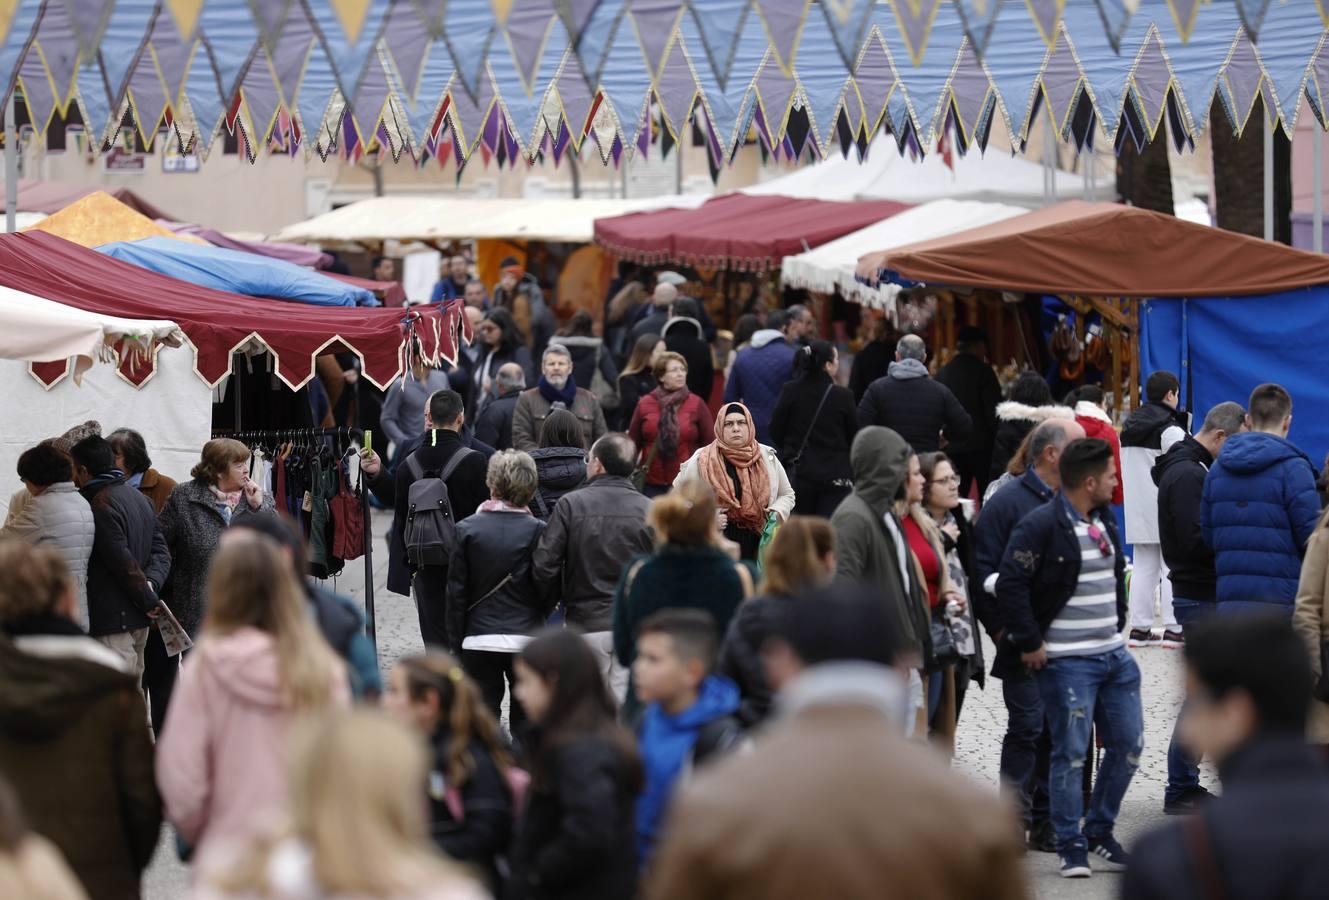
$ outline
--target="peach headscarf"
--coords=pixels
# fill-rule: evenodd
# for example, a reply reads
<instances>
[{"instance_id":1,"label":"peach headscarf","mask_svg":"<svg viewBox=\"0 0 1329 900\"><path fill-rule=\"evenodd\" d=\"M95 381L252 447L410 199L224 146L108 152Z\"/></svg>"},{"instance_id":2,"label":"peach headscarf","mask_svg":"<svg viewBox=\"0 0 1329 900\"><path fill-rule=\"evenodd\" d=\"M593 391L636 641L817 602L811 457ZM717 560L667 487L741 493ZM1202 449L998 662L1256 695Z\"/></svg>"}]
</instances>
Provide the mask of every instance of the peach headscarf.
<instances>
[{"instance_id":1,"label":"peach headscarf","mask_svg":"<svg viewBox=\"0 0 1329 900\"><path fill-rule=\"evenodd\" d=\"M765 526L770 498L770 478L756 435L755 423L748 408L740 403L725 403L717 416L715 426L716 440L702 450L698 463L700 474L710 485L716 496L718 506L726 511L729 521L749 531L761 533ZM746 418L750 436L748 444L736 448L723 443L723 423L726 416L740 411ZM726 466L726 461L734 467L742 493L740 501Z\"/></svg>"}]
</instances>

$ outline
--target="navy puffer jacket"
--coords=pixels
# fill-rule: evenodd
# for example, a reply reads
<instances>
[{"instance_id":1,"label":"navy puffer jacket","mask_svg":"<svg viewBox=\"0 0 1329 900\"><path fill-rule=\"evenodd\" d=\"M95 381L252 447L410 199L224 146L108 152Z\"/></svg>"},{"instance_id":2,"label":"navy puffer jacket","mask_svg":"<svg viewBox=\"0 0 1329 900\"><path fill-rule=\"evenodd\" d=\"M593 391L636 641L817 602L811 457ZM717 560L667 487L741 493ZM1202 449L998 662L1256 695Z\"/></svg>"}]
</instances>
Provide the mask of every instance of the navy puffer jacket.
<instances>
[{"instance_id":1,"label":"navy puffer jacket","mask_svg":"<svg viewBox=\"0 0 1329 900\"><path fill-rule=\"evenodd\" d=\"M1276 604L1290 612L1297 592L1303 552L1321 511L1310 459L1287 440L1266 433L1252 432L1230 436L1205 480L1200 520L1205 540L1214 551L1217 580L1216 599L1219 604L1248 603Z\"/></svg>"}]
</instances>

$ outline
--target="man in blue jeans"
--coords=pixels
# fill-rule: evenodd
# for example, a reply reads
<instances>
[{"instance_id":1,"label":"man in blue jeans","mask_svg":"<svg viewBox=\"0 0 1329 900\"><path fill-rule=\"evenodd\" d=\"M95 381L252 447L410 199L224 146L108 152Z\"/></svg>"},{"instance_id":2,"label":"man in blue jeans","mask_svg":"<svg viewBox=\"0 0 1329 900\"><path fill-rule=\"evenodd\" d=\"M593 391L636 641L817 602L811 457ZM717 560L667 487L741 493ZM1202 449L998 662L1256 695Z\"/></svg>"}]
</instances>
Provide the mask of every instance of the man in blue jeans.
<instances>
[{"instance_id":1,"label":"man in blue jeans","mask_svg":"<svg viewBox=\"0 0 1329 900\"><path fill-rule=\"evenodd\" d=\"M1155 464L1150 474L1158 488L1158 520L1161 549L1173 588L1173 612L1183 630L1214 612L1216 584L1214 556L1202 533L1200 511L1205 479L1228 437L1246 430L1244 407L1234 402L1223 402L1210 410L1199 433L1175 443ZM1177 738L1181 717L1180 712L1168 750L1168 783L1164 799L1164 812L1170 815L1193 813L1210 798L1210 793L1200 785L1198 761L1190 757Z\"/></svg>"},{"instance_id":2,"label":"man in blue jeans","mask_svg":"<svg viewBox=\"0 0 1329 900\"><path fill-rule=\"evenodd\" d=\"M996 586L997 615L1003 626L998 656L1017 656L1026 667L1037 672L1052 739L1049 786L1052 820L1063 877L1090 877L1088 854L1092 853L1108 868L1123 869L1129 858L1112 834L1121 801L1139 763L1143 731L1139 670L1121 635L1126 623L1125 563L1109 505L1117 480L1111 445L1096 438L1068 443L1059 460L1060 492L1050 502L1026 516L1013 533L1003 557ZM1083 827L1083 771L1095 722L1105 748Z\"/></svg>"}]
</instances>

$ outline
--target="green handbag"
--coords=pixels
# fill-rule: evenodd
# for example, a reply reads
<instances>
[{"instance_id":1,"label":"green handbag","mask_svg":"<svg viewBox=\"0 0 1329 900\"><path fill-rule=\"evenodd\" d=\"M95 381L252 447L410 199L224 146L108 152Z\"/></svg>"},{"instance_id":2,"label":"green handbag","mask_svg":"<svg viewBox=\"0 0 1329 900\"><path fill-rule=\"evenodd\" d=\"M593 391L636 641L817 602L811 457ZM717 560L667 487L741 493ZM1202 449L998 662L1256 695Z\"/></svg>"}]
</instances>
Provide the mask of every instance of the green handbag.
<instances>
[{"instance_id":1,"label":"green handbag","mask_svg":"<svg viewBox=\"0 0 1329 900\"><path fill-rule=\"evenodd\" d=\"M764 569L764 562L768 546L773 540L780 526L780 521L778 515L772 511L765 524L758 547L757 560L759 569Z\"/></svg>"}]
</instances>

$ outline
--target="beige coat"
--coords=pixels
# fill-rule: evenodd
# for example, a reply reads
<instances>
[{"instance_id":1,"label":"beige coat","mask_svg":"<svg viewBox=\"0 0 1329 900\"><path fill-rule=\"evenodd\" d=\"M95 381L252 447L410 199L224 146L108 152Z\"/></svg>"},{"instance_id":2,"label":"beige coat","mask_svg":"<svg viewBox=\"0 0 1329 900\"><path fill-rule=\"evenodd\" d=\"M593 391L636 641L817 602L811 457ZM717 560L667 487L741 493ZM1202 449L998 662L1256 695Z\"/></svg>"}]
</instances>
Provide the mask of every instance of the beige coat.
<instances>
[{"instance_id":1,"label":"beige coat","mask_svg":"<svg viewBox=\"0 0 1329 900\"><path fill-rule=\"evenodd\" d=\"M879 709L848 703L812 706L772 726L751 753L733 755L700 772L675 802L666 835L652 868L648 900L751 900L1018 900L1027 896L1022 875L1022 844L1014 813L996 797L948 769L942 756L927 745L908 741Z\"/></svg>"},{"instance_id":2,"label":"beige coat","mask_svg":"<svg viewBox=\"0 0 1329 900\"><path fill-rule=\"evenodd\" d=\"M552 404L541 395L537 386L520 393L513 413L512 426L513 449L530 452L540 447L540 431L552 408ZM607 430L603 409L595 395L586 389L578 388L570 411L577 417L581 424L586 448L591 447Z\"/></svg>"},{"instance_id":3,"label":"beige coat","mask_svg":"<svg viewBox=\"0 0 1329 900\"><path fill-rule=\"evenodd\" d=\"M1319 677L1321 670L1320 646L1322 641L1329 640L1329 616L1326 612L1326 596L1329 591L1329 524L1324 519L1313 533L1308 543L1303 562L1293 617L1294 627L1306 643L1315 677ZM1329 744L1329 704L1313 700L1308 735L1312 743Z\"/></svg>"},{"instance_id":4,"label":"beige coat","mask_svg":"<svg viewBox=\"0 0 1329 900\"><path fill-rule=\"evenodd\" d=\"M786 473L773 448L765 445L759 445L767 468L771 491L766 511L776 513L781 523L787 520L792 512L795 502L795 493ZM676 488L687 480L701 478L698 462L700 454L704 451L704 447L697 450L681 468L673 483Z\"/></svg>"}]
</instances>

